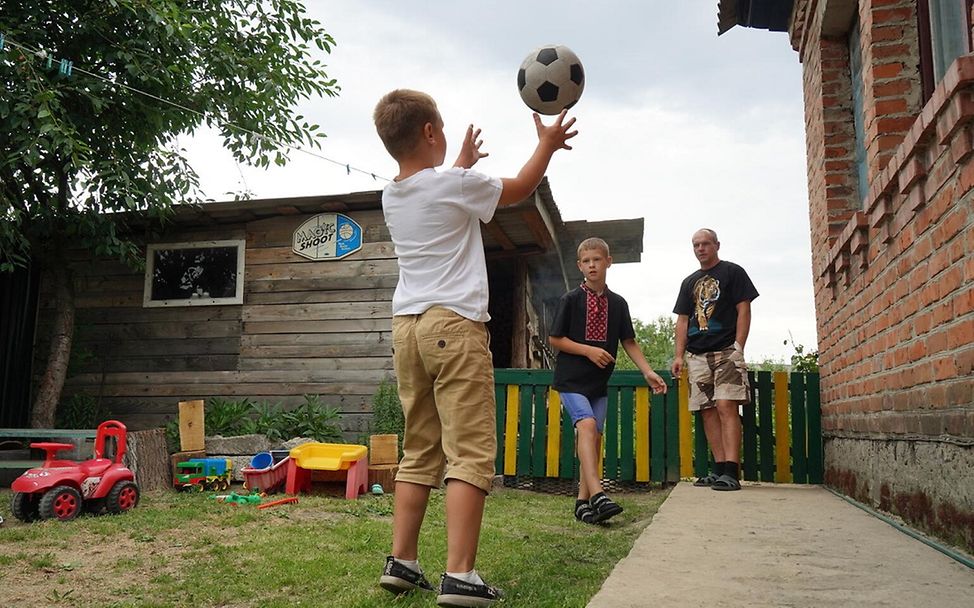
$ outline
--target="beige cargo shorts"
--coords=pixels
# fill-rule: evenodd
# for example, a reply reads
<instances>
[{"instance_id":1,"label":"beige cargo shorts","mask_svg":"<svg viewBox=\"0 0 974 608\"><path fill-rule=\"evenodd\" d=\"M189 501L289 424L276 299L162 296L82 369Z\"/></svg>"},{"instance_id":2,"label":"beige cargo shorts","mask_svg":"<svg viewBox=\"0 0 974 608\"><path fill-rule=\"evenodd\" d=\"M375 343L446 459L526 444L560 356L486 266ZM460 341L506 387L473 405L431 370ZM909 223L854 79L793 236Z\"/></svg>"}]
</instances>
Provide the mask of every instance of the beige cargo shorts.
<instances>
[{"instance_id":1,"label":"beige cargo shorts","mask_svg":"<svg viewBox=\"0 0 974 608\"><path fill-rule=\"evenodd\" d=\"M394 364L405 420L403 454L396 480L439 488L444 479L460 479L489 493L492 485L496 452L496 421L493 367L485 323L472 321L444 307L434 307L421 314L394 316L393 321Z\"/></svg>"},{"instance_id":2,"label":"beige cargo shorts","mask_svg":"<svg viewBox=\"0 0 974 608\"><path fill-rule=\"evenodd\" d=\"M717 400L731 400L746 404L750 399L750 390L743 352L733 346L723 350L699 354L687 353L687 361L689 388L689 411L695 411L715 407Z\"/></svg>"}]
</instances>

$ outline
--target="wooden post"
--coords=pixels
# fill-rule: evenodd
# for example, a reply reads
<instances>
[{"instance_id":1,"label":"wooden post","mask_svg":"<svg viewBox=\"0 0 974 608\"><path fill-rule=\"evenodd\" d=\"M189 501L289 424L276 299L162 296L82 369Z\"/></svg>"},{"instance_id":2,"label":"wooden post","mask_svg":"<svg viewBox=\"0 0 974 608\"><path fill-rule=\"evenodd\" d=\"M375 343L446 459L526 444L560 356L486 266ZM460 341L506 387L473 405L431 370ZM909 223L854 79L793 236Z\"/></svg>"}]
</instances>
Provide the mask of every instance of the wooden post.
<instances>
[{"instance_id":1,"label":"wooden post","mask_svg":"<svg viewBox=\"0 0 974 608\"><path fill-rule=\"evenodd\" d=\"M179 415L180 447L181 451L196 451L205 449L204 434L204 400L199 400L179 402Z\"/></svg>"},{"instance_id":2,"label":"wooden post","mask_svg":"<svg viewBox=\"0 0 974 608\"><path fill-rule=\"evenodd\" d=\"M142 492L168 488L171 484L169 464L167 453L167 447L164 428L128 432L126 453L123 458L124 464L134 472L136 482Z\"/></svg>"},{"instance_id":3,"label":"wooden post","mask_svg":"<svg viewBox=\"0 0 974 608\"><path fill-rule=\"evenodd\" d=\"M381 465L370 465L368 468L368 488L371 489L372 485L377 484L381 485L385 493L394 493L395 489L395 477L398 471L398 464L385 464Z\"/></svg>"}]
</instances>

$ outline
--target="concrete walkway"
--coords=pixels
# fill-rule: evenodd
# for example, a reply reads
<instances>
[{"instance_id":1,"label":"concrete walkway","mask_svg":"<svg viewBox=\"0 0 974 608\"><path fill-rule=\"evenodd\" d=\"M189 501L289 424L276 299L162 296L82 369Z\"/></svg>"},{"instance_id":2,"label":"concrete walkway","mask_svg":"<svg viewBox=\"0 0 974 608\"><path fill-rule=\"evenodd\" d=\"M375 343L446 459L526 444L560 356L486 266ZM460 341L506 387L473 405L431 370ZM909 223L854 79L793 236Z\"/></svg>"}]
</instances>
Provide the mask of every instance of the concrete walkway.
<instances>
[{"instance_id":1,"label":"concrete walkway","mask_svg":"<svg viewBox=\"0 0 974 608\"><path fill-rule=\"evenodd\" d=\"M968 608L974 605L974 571L818 486L747 484L741 492L719 492L682 482L676 486L626 558L618 563L588 608L745 607L816 607Z\"/></svg>"}]
</instances>

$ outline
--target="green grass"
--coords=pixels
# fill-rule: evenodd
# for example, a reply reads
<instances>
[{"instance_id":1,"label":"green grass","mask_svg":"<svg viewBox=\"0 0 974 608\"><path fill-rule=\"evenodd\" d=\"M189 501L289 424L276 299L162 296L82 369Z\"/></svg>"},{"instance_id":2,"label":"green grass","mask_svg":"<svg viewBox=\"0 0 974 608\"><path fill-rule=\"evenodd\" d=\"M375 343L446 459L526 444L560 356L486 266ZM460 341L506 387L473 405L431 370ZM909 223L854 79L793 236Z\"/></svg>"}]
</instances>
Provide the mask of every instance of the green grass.
<instances>
[{"instance_id":1,"label":"green grass","mask_svg":"<svg viewBox=\"0 0 974 608\"><path fill-rule=\"evenodd\" d=\"M46 606L66 602L73 606L154 607L369 607L374 606L435 607L435 594L412 594L395 599L376 585L391 539L392 495L366 496L354 501L324 496L302 496L299 503L258 511L255 507L218 504L202 494L156 493L144 496L138 508L119 516L84 516L72 522L48 521L26 524L14 521L9 513L10 491L1 491L0 512L7 521L0 530L0 606ZM612 495L627 510L608 526L590 526L573 521L572 498L504 489L488 498L477 568L492 583L506 590L510 606L584 607L619 559L624 558L665 497L666 491ZM421 538L420 559L432 582L437 580L445 561L443 493L433 492Z\"/></svg>"}]
</instances>

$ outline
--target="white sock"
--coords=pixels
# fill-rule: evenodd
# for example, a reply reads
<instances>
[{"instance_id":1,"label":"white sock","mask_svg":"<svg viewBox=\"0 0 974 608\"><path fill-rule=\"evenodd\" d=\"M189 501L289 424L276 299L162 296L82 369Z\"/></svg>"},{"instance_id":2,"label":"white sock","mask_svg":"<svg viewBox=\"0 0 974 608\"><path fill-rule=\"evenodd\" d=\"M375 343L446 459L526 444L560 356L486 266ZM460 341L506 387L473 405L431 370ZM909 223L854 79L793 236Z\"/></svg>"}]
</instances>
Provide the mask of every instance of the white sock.
<instances>
[{"instance_id":1,"label":"white sock","mask_svg":"<svg viewBox=\"0 0 974 608\"><path fill-rule=\"evenodd\" d=\"M465 582L477 585L484 585L485 583L476 571L475 569L468 572L462 573L445 572L447 575Z\"/></svg>"},{"instance_id":2,"label":"white sock","mask_svg":"<svg viewBox=\"0 0 974 608\"><path fill-rule=\"evenodd\" d=\"M413 572L422 573L422 569L420 568L418 560L406 560L395 558L395 561L399 563L413 571Z\"/></svg>"}]
</instances>

